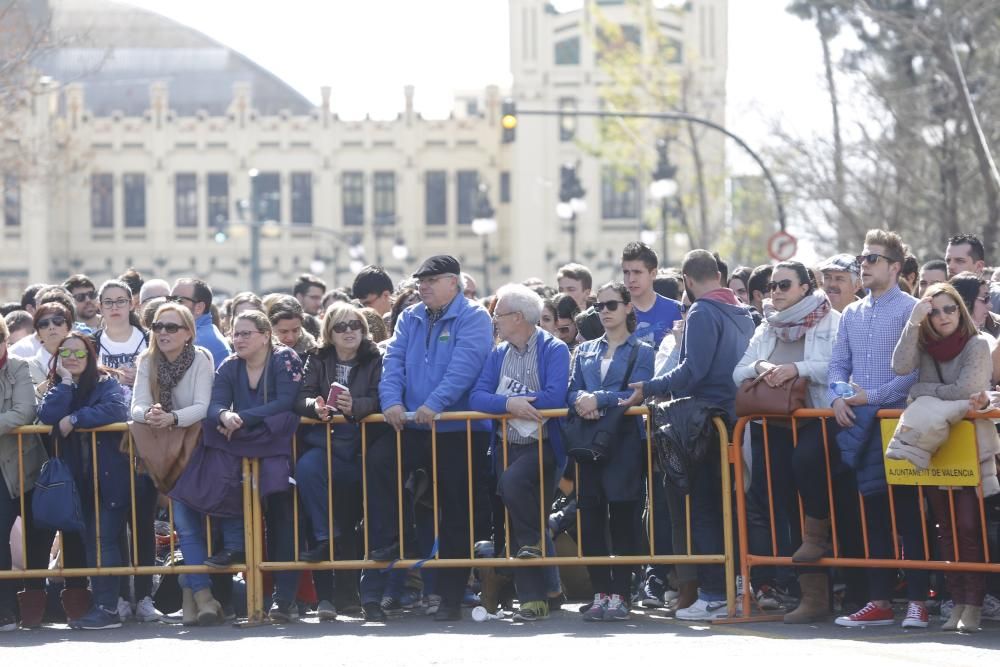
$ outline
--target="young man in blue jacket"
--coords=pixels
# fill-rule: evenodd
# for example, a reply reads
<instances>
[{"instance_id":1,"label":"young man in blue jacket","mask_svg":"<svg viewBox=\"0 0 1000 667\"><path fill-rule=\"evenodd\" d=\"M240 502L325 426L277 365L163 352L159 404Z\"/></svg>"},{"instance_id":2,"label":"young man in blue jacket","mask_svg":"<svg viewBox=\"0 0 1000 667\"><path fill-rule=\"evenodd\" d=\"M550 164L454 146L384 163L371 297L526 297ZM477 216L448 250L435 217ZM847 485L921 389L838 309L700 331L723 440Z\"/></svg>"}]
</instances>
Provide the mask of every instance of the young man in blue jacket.
<instances>
[{"instance_id":1,"label":"young man in blue jacket","mask_svg":"<svg viewBox=\"0 0 1000 667\"><path fill-rule=\"evenodd\" d=\"M497 490L509 512L512 550L522 559L555 555L551 541L543 541L540 507L543 501L547 509L551 501L556 472L566 464L556 420L544 419L538 411L565 407L569 373L569 352L566 345L538 327L543 306L542 299L526 286L511 284L499 289L493 317L499 338L503 341L490 355L470 398L470 409L493 414L510 413L517 418L506 422L506 457L504 450L504 433L495 432L492 449L494 466L499 481ZM514 616L514 621L533 621L547 618L549 613L543 567L521 567L514 570L520 608ZM538 449L540 436L542 441L543 479L539 474Z\"/></svg>"},{"instance_id":2,"label":"young man in blue jacket","mask_svg":"<svg viewBox=\"0 0 1000 667\"><path fill-rule=\"evenodd\" d=\"M470 543L468 486L468 447L465 421L434 421L441 412L469 411L469 395L493 346L493 327L488 311L462 296L459 261L448 255L438 255L426 260L415 274L422 302L402 312L383 361L383 372L379 392L386 422L403 435L403 476L419 467L431 472L432 425L437 432L437 500L440 513L438 543L442 558L468 557ZM397 509L396 449L394 443L369 448L367 460L370 545L375 556L397 557ZM470 568L442 569L436 578L441 604L434 617L438 620L460 620L460 606ZM488 442L489 421L472 422L473 479L483 470ZM380 615L369 605L373 617ZM406 420L412 412L412 423Z\"/></svg>"},{"instance_id":3,"label":"young man in blue jacket","mask_svg":"<svg viewBox=\"0 0 1000 667\"><path fill-rule=\"evenodd\" d=\"M718 263L712 253L699 249L690 251L684 258L682 269L686 289L692 304L688 311L678 367L647 382L630 385L635 391L625 404L636 405L646 396L695 397L722 408L728 413L730 422L734 422L736 389L731 374L747 348L754 331L753 319L748 308L739 302L732 290L722 287ZM691 487L691 535L695 553L719 554L723 551L721 493L720 452L713 448L700 465ZM698 601L678 610L675 617L682 620L706 620L726 615L725 582L721 566L698 566Z\"/></svg>"}]
</instances>

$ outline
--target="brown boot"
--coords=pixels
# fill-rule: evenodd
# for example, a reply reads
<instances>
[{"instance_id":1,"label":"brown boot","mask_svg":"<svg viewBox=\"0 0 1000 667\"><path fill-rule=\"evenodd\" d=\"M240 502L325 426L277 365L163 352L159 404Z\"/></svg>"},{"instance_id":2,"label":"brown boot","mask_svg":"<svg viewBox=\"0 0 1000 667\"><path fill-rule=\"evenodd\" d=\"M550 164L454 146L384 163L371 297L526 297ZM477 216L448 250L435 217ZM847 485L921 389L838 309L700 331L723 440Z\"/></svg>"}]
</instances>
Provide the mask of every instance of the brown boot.
<instances>
[{"instance_id":1,"label":"brown boot","mask_svg":"<svg viewBox=\"0 0 1000 667\"><path fill-rule=\"evenodd\" d=\"M802 624L816 622L822 620L828 616L830 609L828 578L826 574L814 573L810 574L801 574L798 579L801 590L801 600L797 608L784 615L784 624Z\"/></svg>"},{"instance_id":2,"label":"brown boot","mask_svg":"<svg viewBox=\"0 0 1000 667\"><path fill-rule=\"evenodd\" d=\"M213 597L210 589L208 588L193 592L193 597L196 607L196 612L197 624L202 626L215 625L224 620L220 603Z\"/></svg>"},{"instance_id":3,"label":"brown boot","mask_svg":"<svg viewBox=\"0 0 1000 667\"><path fill-rule=\"evenodd\" d=\"M806 515L804 522L803 543L792 556L793 562L802 563L815 562L822 558L830 548L830 529L831 523L830 519L817 519Z\"/></svg>"},{"instance_id":4,"label":"brown boot","mask_svg":"<svg viewBox=\"0 0 1000 667\"><path fill-rule=\"evenodd\" d=\"M182 624L185 626L194 626L198 625L198 609L192 589L185 587L182 590Z\"/></svg>"},{"instance_id":5,"label":"brown boot","mask_svg":"<svg viewBox=\"0 0 1000 667\"><path fill-rule=\"evenodd\" d=\"M683 582L678 585L678 596L673 606L674 610L685 609L695 603L698 598L698 581L693 581Z\"/></svg>"},{"instance_id":6,"label":"brown boot","mask_svg":"<svg viewBox=\"0 0 1000 667\"><path fill-rule=\"evenodd\" d=\"M78 619L85 615L90 609L92 605L92 599L90 591L84 588L65 588L61 594L61 602L68 621L73 621Z\"/></svg>"},{"instance_id":7,"label":"brown boot","mask_svg":"<svg viewBox=\"0 0 1000 667\"><path fill-rule=\"evenodd\" d=\"M21 627L26 628L36 628L41 626L43 619L46 606L46 594L44 590L28 589L17 594L19 608L21 620Z\"/></svg>"}]
</instances>

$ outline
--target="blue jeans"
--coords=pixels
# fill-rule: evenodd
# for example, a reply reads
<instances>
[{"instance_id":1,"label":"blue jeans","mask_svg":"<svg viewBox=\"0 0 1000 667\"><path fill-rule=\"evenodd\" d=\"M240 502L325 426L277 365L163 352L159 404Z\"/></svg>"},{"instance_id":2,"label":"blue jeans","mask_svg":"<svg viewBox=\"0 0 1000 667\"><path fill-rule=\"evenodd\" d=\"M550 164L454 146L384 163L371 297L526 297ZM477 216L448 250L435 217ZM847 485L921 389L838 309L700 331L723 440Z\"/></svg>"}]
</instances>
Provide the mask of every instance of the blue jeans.
<instances>
[{"instance_id":1,"label":"blue jeans","mask_svg":"<svg viewBox=\"0 0 1000 667\"><path fill-rule=\"evenodd\" d=\"M329 497L328 478L330 469L333 476L334 538L338 539L348 533L353 534L355 526L360 518L362 497L360 461L349 461L333 456L329 468L326 448L309 448L296 462L295 477L299 492L298 497L309 523L313 543L329 540ZM332 442L336 447L337 441Z\"/></svg>"},{"instance_id":2,"label":"blue jeans","mask_svg":"<svg viewBox=\"0 0 1000 667\"><path fill-rule=\"evenodd\" d=\"M720 465L720 452L714 446L709 448L704 461L699 463L691 485L690 495L692 552L696 554L722 554L724 549L722 504L721 495L722 491ZM722 565L697 565L699 585L699 597L704 600L715 601L725 600L725 581Z\"/></svg>"},{"instance_id":3,"label":"blue jeans","mask_svg":"<svg viewBox=\"0 0 1000 667\"><path fill-rule=\"evenodd\" d=\"M179 545L186 565L202 565L209 555L205 528L205 515L177 501L172 501L174 521L179 535ZM213 533L221 532L223 548L232 551L245 552L244 522L242 518L224 518L212 517ZM188 573L184 575L186 587L196 591L210 588L210 575Z\"/></svg>"},{"instance_id":4,"label":"blue jeans","mask_svg":"<svg viewBox=\"0 0 1000 667\"><path fill-rule=\"evenodd\" d=\"M124 562L121 555L120 543L126 523L129 509L125 507L110 509L102 505L98 516L95 516L95 510L92 498L82 501L86 531L84 539L88 567L98 567L97 553L100 549L100 567L122 566ZM112 613L116 613L120 582L120 576L92 576L91 581L93 603ZM98 519L99 520L100 538L99 545L97 538Z\"/></svg>"},{"instance_id":5,"label":"blue jeans","mask_svg":"<svg viewBox=\"0 0 1000 667\"><path fill-rule=\"evenodd\" d=\"M550 505L554 483L554 458L550 447L543 447L543 469L545 484L540 484L537 443L523 444L509 444L508 467L501 473L498 492L507 508L510 521L512 543L511 547L515 552L522 546L541 546L542 528L540 509L541 498L540 493L544 494L546 511ZM551 584L551 575L547 578L546 567L524 567L514 568L514 577L518 596L521 602L545 601ZM555 555L551 540L546 539L545 550L547 556Z\"/></svg>"}]
</instances>

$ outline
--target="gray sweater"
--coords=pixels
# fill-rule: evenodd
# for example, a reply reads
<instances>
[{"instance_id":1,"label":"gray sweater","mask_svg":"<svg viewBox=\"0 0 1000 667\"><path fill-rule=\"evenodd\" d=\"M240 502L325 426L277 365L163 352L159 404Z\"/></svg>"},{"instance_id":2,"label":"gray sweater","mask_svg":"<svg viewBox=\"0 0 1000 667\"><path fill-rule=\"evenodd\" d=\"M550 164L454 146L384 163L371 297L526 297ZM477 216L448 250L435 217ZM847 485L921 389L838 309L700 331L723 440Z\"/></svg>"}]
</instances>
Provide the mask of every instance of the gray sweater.
<instances>
[{"instance_id":1,"label":"gray sweater","mask_svg":"<svg viewBox=\"0 0 1000 667\"><path fill-rule=\"evenodd\" d=\"M919 347L919 327L908 323L905 327L893 353L892 363L893 371L898 375L905 375L919 368L918 380L909 391L909 402L921 396L930 396L945 400L968 400L972 394L991 389L992 364L989 340L981 334L969 340L963 350L952 360L939 363L940 377L932 357Z\"/></svg>"}]
</instances>

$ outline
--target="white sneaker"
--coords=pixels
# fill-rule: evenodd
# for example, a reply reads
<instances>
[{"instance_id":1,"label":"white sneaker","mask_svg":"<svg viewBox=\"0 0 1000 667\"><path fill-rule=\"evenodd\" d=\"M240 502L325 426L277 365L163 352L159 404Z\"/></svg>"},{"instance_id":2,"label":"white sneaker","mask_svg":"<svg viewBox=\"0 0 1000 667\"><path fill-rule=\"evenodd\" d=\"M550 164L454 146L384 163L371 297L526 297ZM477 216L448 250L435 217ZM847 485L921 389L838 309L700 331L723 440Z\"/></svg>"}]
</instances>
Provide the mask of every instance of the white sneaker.
<instances>
[{"instance_id":1,"label":"white sneaker","mask_svg":"<svg viewBox=\"0 0 1000 667\"><path fill-rule=\"evenodd\" d=\"M987 620L1000 620L1000 599L991 594L986 594L982 607L981 618Z\"/></svg>"},{"instance_id":2,"label":"white sneaker","mask_svg":"<svg viewBox=\"0 0 1000 667\"><path fill-rule=\"evenodd\" d=\"M125 622L129 620L133 617L133 611L130 602L121 597L119 597L117 605L117 612L122 622Z\"/></svg>"},{"instance_id":3,"label":"white sneaker","mask_svg":"<svg viewBox=\"0 0 1000 667\"><path fill-rule=\"evenodd\" d=\"M680 609L676 612L675 617L680 620L698 621L699 620L711 620L719 618L725 618L727 615L727 605L726 601L707 601L700 598L689 607L684 609Z\"/></svg>"},{"instance_id":4,"label":"white sneaker","mask_svg":"<svg viewBox=\"0 0 1000 667\"><path fill-rule=\"evenodd\" d=\"M135 617L138 622L157 622L161 620L161 614L156 610L153 602L150 596L146 596L137 603L135 611Z\"/></svg>"}]
</instances>

